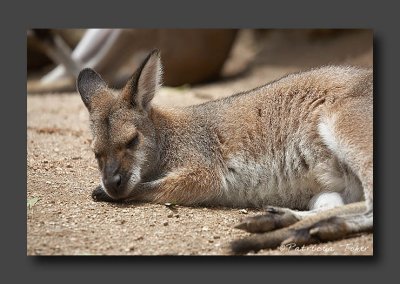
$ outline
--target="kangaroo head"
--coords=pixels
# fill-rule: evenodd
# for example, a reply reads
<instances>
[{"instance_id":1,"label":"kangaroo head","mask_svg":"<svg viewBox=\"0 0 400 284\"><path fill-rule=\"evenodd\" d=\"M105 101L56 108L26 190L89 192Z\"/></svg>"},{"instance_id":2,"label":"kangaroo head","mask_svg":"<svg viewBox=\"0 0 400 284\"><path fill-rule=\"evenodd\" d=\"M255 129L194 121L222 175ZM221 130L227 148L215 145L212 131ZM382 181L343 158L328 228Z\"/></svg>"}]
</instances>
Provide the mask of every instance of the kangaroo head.
<instances>
[{"instance_id":1,"label":"kangaroo head","mask_svg":"<svg viewBox=\"0 0 400 284\"><path fill-rule=\"evenodd\" d=\"M92 148L95 154L102 177L101 182L106 194L115 199L122 199L128 196L145 175L152 171L151 167L157 157L157 147L154 126L150 118L152 108L150 103L161 83L162 68L158 49L150 53L120 92L110 89L99 75L93 70L88 68L81 71L77 80L77 88L85 105L89 112L91 129L93 137Z\"/></svg>"}]
</instances>

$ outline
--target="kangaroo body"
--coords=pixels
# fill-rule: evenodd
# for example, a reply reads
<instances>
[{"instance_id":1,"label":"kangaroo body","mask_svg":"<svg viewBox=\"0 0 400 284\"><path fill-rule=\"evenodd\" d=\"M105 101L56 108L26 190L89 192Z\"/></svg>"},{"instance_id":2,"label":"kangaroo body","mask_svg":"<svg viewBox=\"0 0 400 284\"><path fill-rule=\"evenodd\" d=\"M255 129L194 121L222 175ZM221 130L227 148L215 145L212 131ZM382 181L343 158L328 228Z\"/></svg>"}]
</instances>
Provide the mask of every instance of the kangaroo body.
<instances>
[{"instance_id":1,"label":"kangaroo body","mask_svg":"<svg viewBox=\"0 0 400 284\"><path fill-rule=\"evenodd\" d=\"M367 227L372 229L373 155L372 135L373 115L373 70L330 66L290 75L261 87L226 98L198 105L182 108L164 108L150 103L160 84L161 65L158 53L153 51L120 93L109 89L97 73L89 69L82 71L78 79L78 89L90 113L91 127L94 138L93 145L102 175L101 185L92 193L95 199L109 201L119 199L129 199L156 202L171 202L184 205L220 205L238 207L257 207L276 206L309 211L305 214L294 210L289 211L298 220L327 208L362 201L359 214L371 214Z\"/></svg>"}]
</instances>

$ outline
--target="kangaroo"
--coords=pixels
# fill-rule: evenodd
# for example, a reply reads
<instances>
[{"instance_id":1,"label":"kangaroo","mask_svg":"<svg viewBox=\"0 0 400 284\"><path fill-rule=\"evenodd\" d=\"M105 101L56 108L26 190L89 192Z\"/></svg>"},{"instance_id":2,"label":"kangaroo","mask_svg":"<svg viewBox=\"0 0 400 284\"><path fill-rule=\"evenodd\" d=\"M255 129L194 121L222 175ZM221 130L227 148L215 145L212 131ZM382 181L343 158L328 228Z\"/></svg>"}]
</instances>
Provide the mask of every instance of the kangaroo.
<instances>
[{"instance_id":1,"label":"kangaroo","mask_svg":"<svg viewBox=\"0 0 400 284\"><path fill-rule=\"evenodd\" d=\"M130 74L128 66L136 66L136 60L143 57L156 46L160 46L164 52L163 61L165 71L172 70L164 76L163 81L170 86L198 83L216 79L219 75L233 45L238 30L232 29L91 29L87 31L72 52L60 35L61 30L33 29L29 31L29 41L52 59L58 66L41 78L38 82L32 81L26 86L29 93L38 93L70 90L81 69L80 65L96 69L112 85L116 87L122 87ZM181 42L186 44L176 44ZM179 60L175 60L179 56Z\"/></svg>"},{"instance_id":2,"label":"kangaroo","mask_svg":"<svg viewBox=\"0 0 400 284\"><path fill-rule=\"evenodd\" d=\"M158 203L170 202L190 206L194 205L267 208L265 214L244 220L235 227L254 233L262 233L232 242L231 247L234 254L274 247L290 242L300 245L343 238L351 234L373 230L373 71L351 67L328 66L290 75L252 90L203 104L179 108L168 108L155 105L151 102L161 85L162 67L159 50L154 50L146 58L121 91L110 89L100 75L88 68L81 71L77 80L77 88L85 105L89 112L91 129L93 137L92 146L102 176L100 184L91 194L95 201L107 201L134 200Z\"/></svg>"}]
</instances>

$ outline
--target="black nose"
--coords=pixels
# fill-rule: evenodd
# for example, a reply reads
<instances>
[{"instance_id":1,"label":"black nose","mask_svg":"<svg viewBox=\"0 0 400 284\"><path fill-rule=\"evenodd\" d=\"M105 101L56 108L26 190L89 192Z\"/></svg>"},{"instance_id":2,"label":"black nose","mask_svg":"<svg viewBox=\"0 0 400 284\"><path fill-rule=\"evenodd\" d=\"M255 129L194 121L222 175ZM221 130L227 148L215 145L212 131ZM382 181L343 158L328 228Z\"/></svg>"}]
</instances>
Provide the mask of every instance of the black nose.
<instances>
[{"instance_id":1,"label":"black nose","mask_svg":"<svg viewBox=\"0 0 400 284\"><path fill-rule=\"evenodd\" d=\"M104 186L108 189L113 191L117 193L117 192L121 185L121 176L120 174L116 174L103 180L104 184Z\"/></svg>"}]
</instances>

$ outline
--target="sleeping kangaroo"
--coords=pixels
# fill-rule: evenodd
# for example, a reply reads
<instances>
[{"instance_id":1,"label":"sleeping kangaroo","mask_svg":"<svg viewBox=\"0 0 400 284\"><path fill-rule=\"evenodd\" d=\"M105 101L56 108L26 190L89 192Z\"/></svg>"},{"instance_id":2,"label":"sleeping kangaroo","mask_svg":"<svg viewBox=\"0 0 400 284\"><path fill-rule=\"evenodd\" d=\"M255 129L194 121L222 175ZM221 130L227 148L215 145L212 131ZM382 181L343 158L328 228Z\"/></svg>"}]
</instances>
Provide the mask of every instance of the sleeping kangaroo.
<instances>
[{"instance_id":1,"label":"sleeping kangaroo","mask_svg":"<svg viewBox=\"0 0 400 284\"><path fill-rule=\"evenodd\" d=\"M152 99L160 87L162 78L162 68L159 51L153 50L120 92L110 89L99 75L91 69L82 69L77 80L77 87L82 99L90 114L90 124L93 137L92 147L102 176L100 185L92 192L95 201L136 200L159 203L170 202L182 205L218 205L236 207L267 207L265 215L246 219L236 227L256 233L245 239L234 241L231 246L234 253L271 248L287 243L300 245L343 238L351 234L373 230L373 70L330 66L290 75L266 85L222 99L198 105L180 108L167 108L152 104Z\"/></svg>"}]
</instances>

